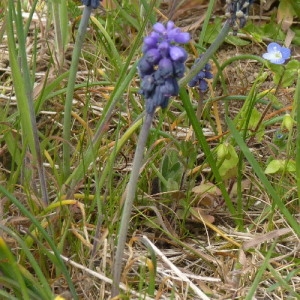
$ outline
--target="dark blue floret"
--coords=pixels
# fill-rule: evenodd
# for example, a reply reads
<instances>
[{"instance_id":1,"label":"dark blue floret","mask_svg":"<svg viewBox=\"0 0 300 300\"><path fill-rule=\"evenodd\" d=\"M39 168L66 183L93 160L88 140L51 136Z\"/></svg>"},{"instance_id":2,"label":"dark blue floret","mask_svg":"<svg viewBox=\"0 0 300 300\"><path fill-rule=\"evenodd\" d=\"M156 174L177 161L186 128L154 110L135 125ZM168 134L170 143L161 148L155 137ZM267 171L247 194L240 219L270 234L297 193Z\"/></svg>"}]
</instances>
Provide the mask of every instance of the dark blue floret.
<instances>
[{"instance_id":1,"label":"dark blue floret","mask_svg":"<svg viewBox=\"0 0 300 300\"><path fill-rule=\"evenodd\" d=\"M153 77L153 75L146 75L142 81L141 86L141 92L147 99L150 95L151 97L151 94L156 85L155 86L155 81Z\"/></svg>"},{"instance_id":2,"label":"dark blue floret","mask_svg":"<svg viewBox=\"0 0 300 300\"><path fill-rule=\"evenodd\" d=\"M148 62L153 65L155 65L160 61L162 57L159 50L155 48L151 48L153 49L150 49L146 52L144 56L147 61Z\"/></svg>"},{"instance_id":3,"label":"dark blue floret","mask_svg":"<svg viewBox=\"0 0 300 300\"><path fill-rule=\"evenodd\" d=\"M142 78L147 75L151 75L154 71L154 65L148 62L146 58L145 59L145 55L144 58L143 56L139 62L138 67L138 68L140 75L141 79Z\"/></svg>"},{"instance_id":4,"label":"dark blue floret","mask_svg":"<svg viewBox=\"0 0 300 300\"><path fill-rule=\"evenodd\" d=\"M174 70L173 63L170 59L166 58L164 58L160 60L158 65L158 69L161 77L166 79L174 76Z\"/></svg>"},{"instance_id":5,"label":"dark blue floret","mask_svg":"<svg viewBox=\"0 0 300 300\"><path fill-rule=\"evenodd\" d=\"M176 79L172 78L168 78L161 87L160 91L161 91L163 95L170 97L171 96L175 96L177 95L179 91L179 87Z\"/></svg>"},{"instance_id":6,"label":"dark blue floret","mask_svg":"<svg viewBox=\"0 0 300 300\"><path fill-rule=\"evenodd\" d=\"M159 85L158 84L147 99L146 97L146 109L147 113L152 113L156 108L160 106L164 108L167 106L168 102L168 97L164 95L161 91L161 86Z\"/></svg>"},{"instance_id":7,"label":"dark blue floret","mask_svg":"<svg viewBox=\"0 0 300 300\"><path fill-rule=\"evenodd\" d=\"M165 26L161 23L156 23L153 27L154 31L144 39L144 43L142 48L144 55L140 60L138 64L139 73L142 80L140 93L146 98L146 109L147 113L152 113L159 106L163 108L167 107L170 96L175 96L179 93L179 89L177 81L179 78L183 77L185 68L184 63L187 57L186 51L181 47L176 45L175 43L186 43L189 41L190 37L188 33L184 33L178 28L176 28L173 22L169 21Z\"/></svg>"},{"instance_id":8,"label":"dark blue floret","mask_svg":"<svg viewBox=\"0 0 300 300\"><path fill-rule=\"evenodd\" d=\"M96 9L98 6L99 8L100 2L101 1L103 0L82 0L82 4L86 6L90 6L94 9Z\"/></svg>"}]
</instances>

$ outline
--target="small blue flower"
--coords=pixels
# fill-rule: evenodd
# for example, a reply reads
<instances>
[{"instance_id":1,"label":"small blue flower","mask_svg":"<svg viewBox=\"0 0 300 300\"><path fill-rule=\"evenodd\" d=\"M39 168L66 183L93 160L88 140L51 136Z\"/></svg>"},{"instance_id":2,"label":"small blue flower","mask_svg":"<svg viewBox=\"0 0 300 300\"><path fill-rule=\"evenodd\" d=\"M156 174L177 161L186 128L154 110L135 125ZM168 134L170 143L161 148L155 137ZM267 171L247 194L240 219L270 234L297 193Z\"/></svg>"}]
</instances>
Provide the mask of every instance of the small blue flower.
<instances>
[{"instance_id":1,"label":"small blue flower","mask_svg":"<svg viewBox=\"0 0 300 300\"><path fill-rule=\"evenodd\" d=\"M82 4L86 6L90 6L94 9L97 9L95 8L99 7L100 3L102 0L82 0Z\"/></svg>"},{"instance_id":2,"label":"small blue flower","mask_svg":"<svg viewBox=\"0 0 300 300\"><path fill-rule=\"evenodd\" d=\"M184 63L187 58L187 54L185 50L177 44L186 44L190 39L189 33L181 32L180 28L176 28L173 22L169 21L166 25L159 23L154 24L152 32L146 37L144 39L142 50L144 55L140 60L138 64L139 73L142 80L140 93L146 98L146 109L147 113L153 113L158 106L163 108L167 107L170 96L177 96L179 89L177 80L182 77L183 77L185 68Z\"/></svg>"},{"instance_id":3,"label":"small blue flower","mask_svg":"<svg viewBox=\"0 0 300 300\"><path fill-rule=\"evenodd\" d=\"M283 47L276 43L273 42L268 45L267 50L268 52L263 54L263 58L270 61L271 63L278 64L283 64L286 60L290 58L291 54L291 50L289 48Z\"/></svg>"},{"instance_id":4,"label":"small blue flower","mask_svg":"<svg viewBox=\"0 0 300 300\"><path fill-rule=\"evenodd\" d=\"M213 74L211 72L211 66L208 62L201 71L190 81L188 85L191 87L197 87L201 92L205 92L207 90L208 86L206 79L211 79L213 78ZM195 64L201 59L201 55L195 62ZM194 65L192 68L193 69Z\"/></svg>"}]
</instances>

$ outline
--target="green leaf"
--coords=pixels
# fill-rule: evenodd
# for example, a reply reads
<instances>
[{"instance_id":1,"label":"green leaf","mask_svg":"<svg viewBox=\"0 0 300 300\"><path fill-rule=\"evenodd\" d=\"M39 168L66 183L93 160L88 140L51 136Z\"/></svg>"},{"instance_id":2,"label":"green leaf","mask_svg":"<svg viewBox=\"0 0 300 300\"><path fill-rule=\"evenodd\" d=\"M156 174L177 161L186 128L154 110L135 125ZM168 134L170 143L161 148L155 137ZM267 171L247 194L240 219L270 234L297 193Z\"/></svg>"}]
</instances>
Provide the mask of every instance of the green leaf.
<instances>
[{"instance_id":1,"label":"green leaf","mask_svg":"<svg viewBox=\"0 0 300 300\"><path fill-rule=\"evenodd\" d=\"M282 164L280 160L272 160L268 165L265 171L265 174L272 174L276 173L282 168Z\"/></svg>"},{"instance_id":2,"label":"green leaf","mask_svg":"<svg viewBox=\"0 0 300 300\"><path fill-rule=\"evenodd\" d=\"M296 60L291 60L284 66L280 65L276 65L271 63L267 64L274 74L274 81L277 85L278 84L280 83L282 87L287 87L292 85L296 79L297 77L297 73L300 68L300 62ZM283 72L283 77L282 75Z\"/></svg>"},{"instance_id":3,"label":"green leaf","mask_svg":"<svg viewBox=\"0 0 300 300\"><path fill-rule=\"evenodd\" d=\"M296 172L296 165L295 161L291 160L285 161L287 160L272 160L268 165L265 171L265 174L272 174L280 172L287 172L292 173Z\"/></svg>"},{"instance_id":4,"label":"green leaf","mask_svg":"<svg viewBox=\"0 0 300 300\"><path fill-rule=\"evenodd\" d=\"M19 298L25 300L30 299L29 294L29 290L34 290L33 285L34 281L30 281L28 277L24 277L18 264L15 257L11 252L4 240L0 236L0 270L4 277L8 278L10 282L12 281L16 283L12 289Z\"/></svg>"},{"instance_id":5,"label":"green leaf","mask_svg":"<svg viewBox=\"0 0 300 300\"><path fill-rule=\"evenodd\" d=\"M161 168L161 174L165 180L165 184L162 184L161 188L164 192L178 190L180 186L181 181L184 170L183 169L183 165L181 164L179 155L177 150L172 149L169 151L167 151L163 158Z\"/></svg>"},{"instance_id":6,"label":"green leaf","mask_svg":"<svg viewBox=\"0 0 300 300\"><path fill-rule=\"evenodd\" d=\"M242 39L236 36L229 36L224 40L228 43L236 46L245 46L249 44L251 42Z\"/></svg>"},{"instance_id":7,"label":"green leaf","mask_svg":"<svg viewBox=\"0 0 300 300\"><path fill-rule=\"evenodd\" d=\"M239 159L237 154L233 146L229 144L227 144L227 153L226 157L221 164L221 165L219 168L219 172L223 179L227 179L236 176L237 172L237 166Z\"/></svg>"},{"instance_id":8,"label":"green leaf","mask_svg":"<svg viewBox=\"0 0 300 300\"><path fill-rule=\"evenodd\" d=\"M295 12L298 17L300 17L300 1L298 0L290 0L291 4L294 9Z\"/></svg>"},{"instance_id":9,"label":"green leaf","mask_svg":"<svg viewBox=\"0 0 300 300\"><path fill-rule=\"evenodd\" d=\"M209 24L209 27L208 25L206 33L204 37L204 42L209 44L213 43L218 35L221 28L221 26L220 22L216 22L215 24Z\"/></svg>"}]
</instances>

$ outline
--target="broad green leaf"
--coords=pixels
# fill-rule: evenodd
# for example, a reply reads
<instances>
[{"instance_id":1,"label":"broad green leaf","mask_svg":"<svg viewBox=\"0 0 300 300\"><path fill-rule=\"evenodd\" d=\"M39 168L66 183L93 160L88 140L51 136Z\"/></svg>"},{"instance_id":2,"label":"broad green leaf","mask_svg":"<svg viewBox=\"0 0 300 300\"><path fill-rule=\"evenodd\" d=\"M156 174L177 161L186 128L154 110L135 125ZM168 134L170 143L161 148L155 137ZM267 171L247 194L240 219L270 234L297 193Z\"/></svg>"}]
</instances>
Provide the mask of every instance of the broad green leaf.
<instances>
[{"instance_id":1,"label":"broad green leaf","mask_svg":"<svg viewBox=\"0 0 300 300\"><path fill-rule=\"evenodd\" d=\"M177 150L172 149L169 151L167 151L163 158L161 168L161 174L165 180L165 184L161 185L161 189L166 192L169 191L177 190L179 189L183 173L184 172L182 163L180 162L180 158Z\"/></svg>"},{"instance_id":2,"label":"broad green leaf","mask_svg":"<svg viewBox=\"0 0 300 300\"><path fill-rule=\"evenodd\" d=\"M225 40L226 42L236 46L245 46L249 44L250 42L251 41L244 40L236 36L228 36Z\"/></svg>"},{"instance_id":3,"label":"broad green leaf","mask_svg":"<svg viewBox=\"0 0 300 300\"><path fill-rule=\"evenodd\" d=\"M272 174L285 171L290 173L294 173L296 170L296 165L295 161L289 160L290 161L282 160L272 160L268 165L265 171L265 174Z\"/></svg>"},{"instance_id":4,"label":"broad green leaf","mask_svg":"<svg viewBox=\"0 0 300 300\"><path fill-rule=\"evenodd\" d=\"M276 173L281 169L282 165L282 163L278 160L272 160L268 165L265 171L265 174L272 174Z\"/></svg>"},{"instance_id":5,"label":"broad green leaf","mask_svg":"<svg viewBox=\"0 0 300 300\"><path fill-rule=\"evenodd\" d=\"M238 160L239 162L238 156L233 146L229 144L227 144L227 153L226 158L222 161L220 162L221 164L219 168L219 172L222 177L227 179L232 177L236 176L237 168Z\"/></svg>"}]
</instances>

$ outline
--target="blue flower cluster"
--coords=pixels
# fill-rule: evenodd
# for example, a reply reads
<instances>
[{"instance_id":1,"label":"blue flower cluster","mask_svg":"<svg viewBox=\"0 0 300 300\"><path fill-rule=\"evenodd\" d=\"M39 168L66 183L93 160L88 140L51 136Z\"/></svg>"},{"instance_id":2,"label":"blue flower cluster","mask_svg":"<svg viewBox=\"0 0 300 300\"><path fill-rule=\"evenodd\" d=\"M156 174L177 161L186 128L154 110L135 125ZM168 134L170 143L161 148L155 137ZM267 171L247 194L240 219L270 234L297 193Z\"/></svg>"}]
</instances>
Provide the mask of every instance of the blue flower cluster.
<instances>
[{"instance_id":1,"label":"blue flower cluster","mask_svg":"<svg viewBox=\"0 0 300 300\"><path fill-rule=\"evenodd\" d=\"M188 85L191 87L197 87L201 92L205 92L207 90L208 86L206 79L210 79L213 78L213 74L211 72L211 65L208 63L206 63L206 64L202 70L190 81ZM201 58L201 56L196 60L194 65L198 63L198 62ZM193 67L192 68L193 70Z\"/></svg>"},{"instance_id":2,"label":"blue flower cluster","mask_svg":"<svg viewBox=\"0 0 300 300\"><path fill-rule=\"evenodd\" d=\"M185 33L175 26L172 21L168 21L166 25L159 23L154 24L153 30L144 40L142 51L143 51L143 55L138 64L138 68L141 79L142 79L140 93L146 98L146 109L147 113L153 113L157 107L167 107L170 96L175 96L179 93L178 79L183 77L185 69L184 63L187 58L187 54L185 50L176 44L186 44L190 39L189 33Z\"/></svg>"},{"instance_id":3,"label":"blue flower cluster","mask_svg":"<svg viewBox=\"0 0 300 300\"><path fill-rule=\"evenodd\" d=\"M99 7L100 3L102 0L82 0L82 4L86 6L90 6L94 9L97 9L95 8Z\"/></svg>"},{"instance_id":4,"label":"blue flower cluster","mask_svg":"<svg viewBox=\"0 0 300 300\"><path fill-rule=\"evenodd\" d=\"M230 25L233 29L233 34L236 35L239 28L243 28L245 25L249 14L249 10L251 3L252 5L253 0L226 0L226 17L229 19Z\"/></svg>"}]
</instances>

